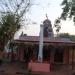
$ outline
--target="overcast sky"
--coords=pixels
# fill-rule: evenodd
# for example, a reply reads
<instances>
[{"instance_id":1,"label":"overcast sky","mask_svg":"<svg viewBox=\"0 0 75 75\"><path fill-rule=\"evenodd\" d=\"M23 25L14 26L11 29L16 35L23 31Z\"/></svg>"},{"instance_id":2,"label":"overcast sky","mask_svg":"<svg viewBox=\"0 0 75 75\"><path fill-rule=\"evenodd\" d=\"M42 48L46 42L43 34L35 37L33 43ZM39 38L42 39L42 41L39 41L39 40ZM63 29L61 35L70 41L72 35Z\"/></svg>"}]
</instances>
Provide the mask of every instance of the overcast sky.
<instances>
[{"instance_id":1,"label":"overcast sky","mask_svg":"<svg viewBox=\"0 0 75 75\"><path fill-rule=\"evenodd\" d=\"M60 17L62 10L62 6L60 6L60 5L62 1L63 0L35 0L34 4L31 8L29 12L28 11L27 15L31 20L36 22L38 24L34 25L30 25L26 28L28 28L27 31L24 27L23 30L23 31L29 35L39 35L40 27L40 25L43 21L44 20L46 19L46 14L47 14L49 19L51 20L52 25L52 27L56 18ZM64 22L62 23L60 32L68 33L73 34L75 34L75 27L72 22L73 21L64 21L66 22L62 21Z\"/></svg>"}]
</instances>

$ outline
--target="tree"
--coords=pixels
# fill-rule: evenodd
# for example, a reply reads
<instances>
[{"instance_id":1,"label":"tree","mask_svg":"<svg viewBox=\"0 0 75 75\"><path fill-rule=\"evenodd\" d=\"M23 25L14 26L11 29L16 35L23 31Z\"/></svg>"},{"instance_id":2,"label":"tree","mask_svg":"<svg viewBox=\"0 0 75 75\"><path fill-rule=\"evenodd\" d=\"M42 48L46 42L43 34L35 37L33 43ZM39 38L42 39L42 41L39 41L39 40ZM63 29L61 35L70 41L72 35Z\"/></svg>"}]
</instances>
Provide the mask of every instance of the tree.
<instances>
[{"instance_id":1,"label":"tree","mask_svg":"<svg viewBox=\"0 0 75 75\"><path fill-rule=\"evenodd\" d=\"M75 41L75 35L71 35L68 33L60 33L60 35L59 33L57 37L63 38L67 38L71 40L71 41Z\"/></svg>"},{"instance_id":2,"label":"tree","mask_svg":"<svg viewBox=\"0 0 75 75\"><path fill-rule=\"evenodd\" d=\"M17 33L15 32L19 30L22 25L24 16L29 9L31 5L31 0L4 0L6 1L1 0L0 3L0 50L3 51L4 51L4 50L6 47L9 41L11 42L12 38L13 40L14 34Z\"/></svg>"},{"instance_id":3,"label":"tree","mask_svg":"<svg viewBox=\"0 0 75 75\"><path fill-rule=\"evenodd\" d=\"M66 20L68 18L72 19L75 25L75 0L63 0L61 4L61 6L63 6L62 10L63 10L61 15L58 20L57 18L55 21L54 27L55 25L56 29L57 34L61 28L61 26L59 25L61 22L61 20Z\"/></svg>"},{"instance_id":4,"label":"tree","mask_svg":"<svg viewBox=\"0 0 75 75\"><path fill-rule=\"evenodd\" d=\"M25 14L29 9L31 5L31 0L4 0L6 1L2 0L0 2L0 11L1 15L0 24L0 37L1 35L0 40L0 47L2 44L3 47L1 47L2 49L0 50L4 50L4 47L6 45L8 41L12 39L15 33L18 29L20 29L21 26L23 22L22 23L23 19L23 18Z\"/></svg>"},{"instance_id":5,"label":"tree","mask_svg":"<svg viewBox=\"0 0 75 75\"><path fill-rule=\"evenodd\" d=\"M31 0L7 0L3 1L5 0L0 0L0 51L4 51L5 47L5 45L6 47L9 41L11 42L13 40L14 34L17 33L15 32L19 30L22 24L24 19L22 18L24 18L26 13L29 9L31 5Z\"/></svg>"},{"instance_id":6,"label":"tree","mask_svg":"<svg viewBox=\"0 0 75 75\"><path fill-rule=\"evenodd\" d=\"M58 31L59 32L61 28L60 24L61 22L60 18L57 18L54 23L54 26L56 29L57 36L58 35Z\"/></svg>"},{"instance_id":7,"label":"tree","mask_svg":"<svg viewBox=\"0 0 75 75\"><path fill-rule=\"evenodd\" d=\"M57 36L61 38L68 38L69 39L70 38L70 34L66 33L61 33Z\"/></svg>"},{"instance_id":8,"label":"tree","mask_svg":"<svg viewBox=\"0 0 75 75\"><path fill-rule=\"evenodd\" d=\"M75 22L75 0L63 0L61 4L63 6L62 10L63 8L63 11L61 15L61 19L67 20L65 19L69 18L73 18L73 22Z\"/></svg>"},{"instance_id":9,"label":"tree","mask_svg":"<svg viewBox=\"0 0 75 75\"><path fill-rule=\"evenodd\" d=\"M23 16L29 9L32 4L31 2L33 1L29 0L7 0L3 1L5 0L0 0L0 12L4 13L11 12L12 12L19 15L19 17L23 17Z\"/></svg>"},{"instance_id":10,"label":"tree","mask_svg":"<svg viewBox=\"0 0 75 75\"><path fill-rule=\"evenodd\" d=\"M5 15L4 14L1 18L0 25L0 41L1 45L5 46L6 45L8 41L12 39L15 33L19 28L20 30L20 25L21 27L20 22L19 20L16 24L17 18L19 16L12 14L14 13L9 13ZM3 48L5 47L1 47ZM3 50L4 49L2 49L2 50Z\"/></svg>"}]
</instances>

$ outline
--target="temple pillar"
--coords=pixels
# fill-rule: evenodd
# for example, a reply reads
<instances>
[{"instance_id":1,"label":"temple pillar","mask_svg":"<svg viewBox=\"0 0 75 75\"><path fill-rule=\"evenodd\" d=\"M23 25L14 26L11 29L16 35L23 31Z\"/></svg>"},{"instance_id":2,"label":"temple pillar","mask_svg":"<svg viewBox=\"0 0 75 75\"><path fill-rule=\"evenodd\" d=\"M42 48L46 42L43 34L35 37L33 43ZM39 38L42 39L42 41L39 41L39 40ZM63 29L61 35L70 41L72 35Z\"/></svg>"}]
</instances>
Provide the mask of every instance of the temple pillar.
<instances>
[{"instance_id":1,"label":"temple pillar","mask_svg":"<svg viewBox=\"0 0 75 75\"><path fill-rule=\"evenodd\" d=\"M69 52L69 64L72 64L72 49L70 47Z\"/></svg>"},{"instance_id":2,"label":"temple pillar","mask_svg":"<svg viewBox=\"0 0 75 75\"><path fill-rule=\"evenodd\" d=\"M24 49L22 48L20 48L19 51L18 55L19 53L19 60L22 61L23 61Z\"/></svg>"},{"instance_id":3,"label":"temple pillar","mask_svg":"<svg viewBox=\"0 0 75 75\"><path fill-rule=\"evenodd\" d=\"M74 64L75 62L75 47L74 49Z\"/></svg>"},{"instance_id":4,"label":"temple pillar","mask_svg":"<svg viewBox=\"0 0 75 75\"><path fill-rule=\"evenodd\" d=\"M73 46L72 53L72 70L74 70L74 48Z\"/></svg>"},{"instance_id":5,"label":"temple pillar","mask_svg":"<svg viewBox=\"0 0 75 75\"><path fill-rule=\"evenodd\" d=\"M69 63L69 47L68 49L68 65Z\"/></svg>"},{"instance_id":6,"label":"temple pillar","mask_svg":"<svg viewBox=\"0 0 75 75\"><path fill-rule=\"evenodd\" d=\"M66 48L64 49L63 58L63 62L64 64L68 64L69 62L69 52L68 48Z\"/></svg>"},{"instance_id":7,"label":"temple pillar","mask_svg":"<svg viewBox=\"0 0 75 75\"><path fill-rule=\"evenodd\" d=\"M50 59L50 63L54 63L54 59L55 51L53 50L51 50Z\"/></svg>"}]
</instances>

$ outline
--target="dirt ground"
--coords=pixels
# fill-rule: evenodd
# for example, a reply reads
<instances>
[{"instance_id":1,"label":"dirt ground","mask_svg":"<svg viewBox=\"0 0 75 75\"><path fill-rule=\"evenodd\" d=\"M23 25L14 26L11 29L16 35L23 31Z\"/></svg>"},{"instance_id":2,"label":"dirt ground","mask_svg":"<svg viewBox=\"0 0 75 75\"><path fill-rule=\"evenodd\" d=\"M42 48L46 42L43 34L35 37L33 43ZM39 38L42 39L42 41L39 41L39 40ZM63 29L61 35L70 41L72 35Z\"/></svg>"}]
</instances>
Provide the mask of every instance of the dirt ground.
<instances>
[{"instance_id":1,"label":"dirt ground","mask_svg":"<svg viewBox=\"0 0 75 75\"><path fill-rule=\"evenodd\" d=\"M0 75L71 75L75 75L75 72L75 71L72 70L68 71L70 70L64 71L53 71L49 73L45 73L35 72L30 73L26 70L25 65L25 63L3 63L0 67ZM73 74L73 73L74 73L74 74Z\"/></svg>"},{"instance_id":2,"label":"dirt ground","mask_svg":"<svg viewBox=\"0 0 75 75\"><path fill-rule=\"evenodd\" d=\"M28 72L24 66L25 66L24 63L17 63L13 62L15 63L3 63L0 67L0 75L23 75Z\"/></svg>"}]
</instances>

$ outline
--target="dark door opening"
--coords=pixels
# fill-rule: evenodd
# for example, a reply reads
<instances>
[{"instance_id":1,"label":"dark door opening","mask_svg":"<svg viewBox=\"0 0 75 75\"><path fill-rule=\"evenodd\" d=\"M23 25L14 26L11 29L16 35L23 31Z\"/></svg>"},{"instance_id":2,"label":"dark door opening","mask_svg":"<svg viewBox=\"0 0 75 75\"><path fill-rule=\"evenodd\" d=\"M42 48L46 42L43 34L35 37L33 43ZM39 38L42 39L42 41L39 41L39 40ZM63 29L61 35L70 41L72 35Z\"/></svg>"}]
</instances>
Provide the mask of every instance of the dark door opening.
<instances>
[{"instance_id":1,"label":"dark door opening","mask_svg":"<svg viewBox=\"0 0 75 75\"><path fill-rule=\"evenodd\" d=\"M62 63L63 61L63 50L59 49L56 49L54 57L54 62Z\"/></svg>"},{"instance_id":2,"label":"dark door opening","mask_svg":"<svg viewBox=\"0 0 75 75\"><path fill-rule=\"evenodd\" d=\"M32 51L30 47L28 47L28 48L24 50L24 58L25 62L29 62L31 58L32 54Z\"/></svg>"},{"instance_id":3,"label":"dark door opening","mask_svg":"<svg viewBox=\"0 0 75 75\"><path fill-rule=\"evenodd\" d=\"M44 45L43 52L43 61L50 61L50 50L46 47Z\"/></svg>"}]
</instances>

